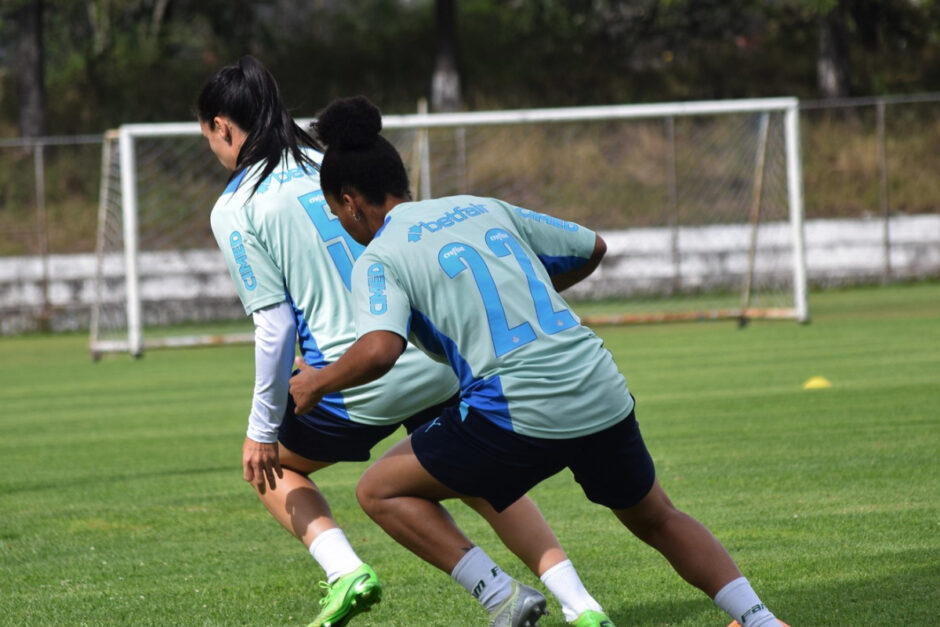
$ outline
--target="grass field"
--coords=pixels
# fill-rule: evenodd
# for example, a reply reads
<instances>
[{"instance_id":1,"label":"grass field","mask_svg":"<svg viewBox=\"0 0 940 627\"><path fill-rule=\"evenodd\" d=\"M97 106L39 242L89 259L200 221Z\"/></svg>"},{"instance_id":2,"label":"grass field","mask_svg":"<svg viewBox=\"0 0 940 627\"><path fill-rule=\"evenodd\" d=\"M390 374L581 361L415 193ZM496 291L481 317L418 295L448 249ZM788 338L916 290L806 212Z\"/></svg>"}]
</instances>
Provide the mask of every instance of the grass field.
<instances>
[{"instance_id":1,"label":"grass field","mask_svg":"<svg viewBox=\"0 0 940 627\"><path fill-rule=\"evenodd\" d=\"M731 551L766 603L793 627L831 625L940 624L940 283L812 294L813 323L762 322L740 331L733 322L598 328L638 398L638 416L661 480L677 505L707 524ZM0 625L304 625L316 615L320 570L299 544L272 520L240 477L240 454L253 376L252 352L248 346L155 351L138 361L119 355L91 364L85 335L0 338ZM705 597L681 581L658 554L625 533L609 513L585 501L567 472L541 484L533 493L588 586L619 626L725 626L730 620ZM359 554L376 568L385 583L385 599L356 625L483 625L486 617L473 599L448 578L397 546L360 512L352 491L364 464L346 464L316 475ZM451 508L461 526L509 572L531 585L541 585L463 505ZM818 374L832 381L832 388L806 391L801 383ZM558 604L551 600L545 627L564 624Z\"/></svg>"}]
</instances>

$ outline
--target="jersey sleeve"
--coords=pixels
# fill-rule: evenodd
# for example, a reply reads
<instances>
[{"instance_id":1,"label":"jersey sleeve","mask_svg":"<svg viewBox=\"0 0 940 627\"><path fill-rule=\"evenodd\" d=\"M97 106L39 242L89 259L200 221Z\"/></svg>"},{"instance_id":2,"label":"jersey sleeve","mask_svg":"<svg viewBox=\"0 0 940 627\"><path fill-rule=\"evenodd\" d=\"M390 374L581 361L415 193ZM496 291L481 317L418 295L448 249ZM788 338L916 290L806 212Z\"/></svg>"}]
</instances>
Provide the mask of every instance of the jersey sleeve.
<instances>
[{"instance_id":1,"label":"jersey sleeve","mask_svg":"<svg viewBox=\"0 0 940 627\"><path fill-rule=\"evenodd\" d=\"M356 262L352 274L352 294L354 307L357 337L379 330L394 332L407 340L409 334L411 310L409 299L394 275L386 264L376 256L370 254L368 249Z\"/></svg>"},{"instance_id":2,"label":"jersey sleeve","mask_svg":"<svg viewBox=\"0 0 940 627\"><path fill-rule=\"evenodd\" d=\"M249 205L233 208L217 205L211 216L212 230L226 263L245 311L248 315L263 308L286 300L284 282L282 272L263 245L249 216Z\"/></svg>"},{"instance_id":3,"label":"jersey sleeve","mask_svg":"<svg viewBox=\"0 0 940 627\"><path fill-rule=\"evenodd\" d=\"M539 259L551 276L574 270L584 264L592 255L595 245L596 234L592 230L572 222L562 220L553 216L502 203L515 225L528 244L536 253Z\"/></svg>"}]
</instances>

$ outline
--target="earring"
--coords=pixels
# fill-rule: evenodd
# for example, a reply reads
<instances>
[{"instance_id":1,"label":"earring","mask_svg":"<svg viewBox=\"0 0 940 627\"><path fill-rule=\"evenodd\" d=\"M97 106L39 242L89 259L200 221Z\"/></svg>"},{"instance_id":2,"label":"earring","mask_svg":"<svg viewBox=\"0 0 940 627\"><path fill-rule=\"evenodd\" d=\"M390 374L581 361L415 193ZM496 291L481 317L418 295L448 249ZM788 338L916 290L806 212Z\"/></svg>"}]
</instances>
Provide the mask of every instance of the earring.
<instances>
[{"instance_id":1,"label":"earring","mask_svg":"<svg viewBox=\"0 0 940 627\"><path fill-rule=\"evenodd\" d=\"M363 216L364 215L360 212L359 212L355 214L354 219L356 222L360 222Z\"/></svg>"}]
</instances>

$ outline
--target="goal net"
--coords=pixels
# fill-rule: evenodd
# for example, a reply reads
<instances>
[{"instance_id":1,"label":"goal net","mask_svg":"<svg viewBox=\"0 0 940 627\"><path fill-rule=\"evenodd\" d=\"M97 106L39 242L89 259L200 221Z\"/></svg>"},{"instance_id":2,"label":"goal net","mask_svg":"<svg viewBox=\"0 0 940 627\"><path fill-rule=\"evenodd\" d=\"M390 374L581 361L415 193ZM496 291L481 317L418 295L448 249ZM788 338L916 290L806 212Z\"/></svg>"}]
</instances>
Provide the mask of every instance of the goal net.
<instances>
[{"instance_id":1,"label":"goal net","mask_svg":"<svg viewBox=\"0 0 940 627\"><path fill-rule=\"evenodd\" d=\"M797 99L766 99L441 114L385 115L383 133L402 152L416 199L466 193L496 197L525 208L582 224L600 232L609 245L606 259L593 275L565 293L570 300L591 302L582 318L589 323L735 318L742 322L759 317L808 321ZM125 125L105 141L99 221L97 298L92 317L91 353L119 350L141 355L143 348L250 340L252 335L209 227L209 213L227 178L194 123ZM242 321L233 333L226 320Z\"/></svg>"},{"instance_id":2,"label":"goal net","mask_svg":"<svg viewBox=\"0 0 940 627\"><path fill-rule=\"evenodd\" d=\"M107 133L103 145L96 253L95 293L91 310L90 349L94 359L106 352L128 352L139 357L146 348L202 345L253 341L252 327L241 306L209 225L209 213L225 185L226 175L200 133L198 124L129 125Z\"/></svg>"}]
</instances>

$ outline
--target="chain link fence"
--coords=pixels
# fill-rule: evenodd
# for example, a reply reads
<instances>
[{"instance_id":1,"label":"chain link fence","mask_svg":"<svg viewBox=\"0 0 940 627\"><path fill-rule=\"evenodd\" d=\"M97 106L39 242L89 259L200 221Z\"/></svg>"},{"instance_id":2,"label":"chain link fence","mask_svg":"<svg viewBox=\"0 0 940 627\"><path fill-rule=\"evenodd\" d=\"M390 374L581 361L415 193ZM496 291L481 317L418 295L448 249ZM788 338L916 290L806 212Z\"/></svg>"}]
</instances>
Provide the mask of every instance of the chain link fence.
<instances>
[{"instance_id":1,"label":"chain link fence","mask_svg":"<svg viewBox=\"0 0 940 627\"><path fill-rule=\"evenodd\" d=\"M867 275L870 280L889 281L909 276L896 275L890 248L900 245L901 234L892 232L892 223L909 216L940 215L940 115L940 94L925 95L805 102L800 107L805 219L809 221L852 218L877 224L882 236L883 260L877 276ZM32 318L32 322L1 329L5 333L47 328L51 312L69 298L50 291L50 271L68 265L70 255L94 254L101 175L102 135L0 140L0 311ZM680 192L670 188L670 163L647 158L636 146L636 168L663 170L650 175L663 182L663 189L648 195L632 193L628 202L645 204L634 214L638 219L650 212L664 212ZM597 228L631 228L631 218L600 212L582 215L558 215ZM562 165L556 185L565 185L559 178L579 167L597 170L597 161L572 155L558 155ZM463 171L453 191L433 181L415 181L421 185L429 184L434 194L473 190L473 167ZM669 127L651 130L643 140L660 144L669 141ZM920 238L934 256L940 248L940 232ZM507 146L500 157L504 171L513 157L514 146ZM209 153L207 146L198 143L186 154ZM544 150L552 150L551 131L545 131ZM195 212L208 218L212 200ZM225 172L218 167L219 191L224 184ZM528 198L513 199L506 190L505 198L523 205ZM619 150L598 141L598 150ZM591 181L591 172L570 178ZM532 195L534 186L527 185L521 191ZM589 197L592 190L575 191ZM532 206L549 212L554 208Z\"/></svg>"}]
</instances>

